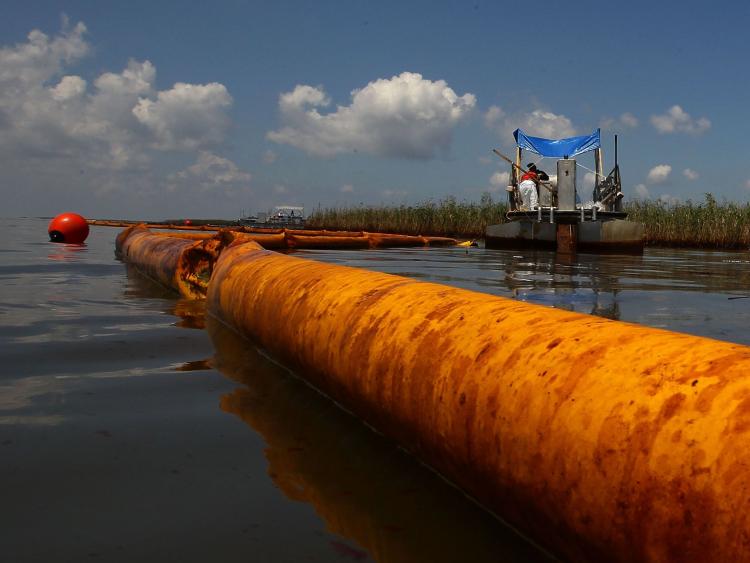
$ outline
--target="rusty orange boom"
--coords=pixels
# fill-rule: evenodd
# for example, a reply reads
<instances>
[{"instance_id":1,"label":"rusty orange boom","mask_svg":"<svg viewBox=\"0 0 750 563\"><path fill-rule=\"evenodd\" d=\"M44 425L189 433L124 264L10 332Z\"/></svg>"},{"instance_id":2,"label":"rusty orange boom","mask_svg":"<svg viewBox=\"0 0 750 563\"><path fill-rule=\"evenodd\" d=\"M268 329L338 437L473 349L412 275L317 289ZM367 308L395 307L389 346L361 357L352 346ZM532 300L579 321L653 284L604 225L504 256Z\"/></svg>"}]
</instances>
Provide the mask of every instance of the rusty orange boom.
<instances>
[{"instance_id":1,"label":"rusty orange boom","mask_svg":"<svg viewBox=\"0 0 750 563\"><path fill-rule=\"evenodd\" d=\"M539 306L461 289L275 253L234 232L196 241L132 228L118 236L117 247L123 258L151 277L187 295L207 297L207 311L304 376L314 386L399 443L519 530L561 558L590 561L737 561L750 559L750 347L722 342Z\"/></svg>"}]
</instances>

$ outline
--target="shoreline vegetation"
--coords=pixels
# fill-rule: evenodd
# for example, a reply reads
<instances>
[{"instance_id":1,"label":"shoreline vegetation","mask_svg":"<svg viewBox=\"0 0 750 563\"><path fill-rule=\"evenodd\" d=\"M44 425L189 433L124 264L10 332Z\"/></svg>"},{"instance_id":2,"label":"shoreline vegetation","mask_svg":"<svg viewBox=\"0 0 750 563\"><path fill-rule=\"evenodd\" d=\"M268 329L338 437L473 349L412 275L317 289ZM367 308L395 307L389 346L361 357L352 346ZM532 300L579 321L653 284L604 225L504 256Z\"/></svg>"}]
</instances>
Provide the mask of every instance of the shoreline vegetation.
<instances>
[{"instance_id":1,"label":"shoreline vegetation","mask_svg":"<svg viewBox=\"0 0 750 563\"><path fill-rule=\"evenodd\" d=\"M306 228L397 233L401 234L443 236L476 239L483 238L487 225L506 222L507 204L495 200L488 194L484 194L479 203L462 201L450 197L437 201L430 200L413 205L317 208L306 221ZM709 193L705 193L705 201L698 203L689 201L677 204L667 204L661 201L639 200L628 202L624 207L630 221L643 223L645 228L645 243L649 246L686 247L712 249L745 250L750 247L750 203L719 202Z\"/></svg>"}]
</instances>

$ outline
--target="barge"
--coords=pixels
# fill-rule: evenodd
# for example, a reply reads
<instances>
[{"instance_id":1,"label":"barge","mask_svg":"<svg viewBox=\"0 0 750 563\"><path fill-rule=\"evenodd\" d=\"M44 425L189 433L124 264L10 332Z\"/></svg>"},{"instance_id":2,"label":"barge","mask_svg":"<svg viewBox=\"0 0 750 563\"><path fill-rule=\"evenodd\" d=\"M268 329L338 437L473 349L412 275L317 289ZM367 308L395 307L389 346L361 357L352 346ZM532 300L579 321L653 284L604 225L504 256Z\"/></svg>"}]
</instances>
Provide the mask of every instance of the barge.
<instances>
[{"instance_id":1,"label":"barge","mask_svg":"<svg viewBox=\"0 0 750 563\"><path fill-rule=\"evenodd\" d=\"M608 175L603 175L603 158L599 128L590 135L554 140L529 136L519 129L513 132L516 142L515 161L497 151L493 151L511 164L509 185L507 223L487 226L485 242L487 248L520 249L528 248L554 250L564 253L573 253L577 251L606 253L615 252L642 253L644 244L644 228L642 224L629 221L622 205L623 196L619 165L617 161L617 136L615 136L615 164ZM590 199L581 202L576 180L577 168L581 166L575 157L590 152L594 153L594 187ZM529 163L524 170L522 163L524 150L544 158L556 158L556 176L548 176L536 167L537 163ZM531 197L524 197L521 192L529 189L529 181L533 181Z\"/></svg>"}]
</instances>

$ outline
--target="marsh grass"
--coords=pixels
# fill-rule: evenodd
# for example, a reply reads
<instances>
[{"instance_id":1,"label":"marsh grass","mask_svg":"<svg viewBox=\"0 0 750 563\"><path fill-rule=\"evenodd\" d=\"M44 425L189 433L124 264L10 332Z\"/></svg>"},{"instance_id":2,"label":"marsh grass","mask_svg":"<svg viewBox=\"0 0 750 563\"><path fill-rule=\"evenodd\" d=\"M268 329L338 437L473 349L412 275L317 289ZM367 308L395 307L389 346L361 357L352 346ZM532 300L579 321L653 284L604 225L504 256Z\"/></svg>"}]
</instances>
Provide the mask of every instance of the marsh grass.
<instances>
[{"instance_id":1,"label":"marsh grass","mask_svg":"<svg viewBox=\"0 0 750 563\"><path fill-rule=\"evenodd\" d=\"M429 200L413 205L387 206L361 206L355 207L318 209L308 219L305 225L309 228L321 228L359 231L384 232L419 235L450 236L469 238L482 238L488 225L504 222L507 205L494 200L489 194L485 194L479 203L460 201L450 197L437 201Z\"/></svg>"},{"instance_id":2,"label":"marsh grass","mask_svg":"<svg viewBox=\"0 0 750 563\"><path fill-rule=\"evenodd\" d=\"M482 238L488 225L505 222L506 204L495 200L486 193L479 203L459 201L452 197L437 201L430 200L414 205L388 206L366 206L317 209L307 221L308 228L352 230L422 235L451 236L465 238ZM708 192L703 202L696 203L691 201L672 205L659 201L633 201L626 204L625 209L629 214L629 220L644 223L646 244L656 246L691 247L726 249L747 249L750 245L750 203L719 202Z\"/></svg>"},{"instance_id":3,"label":"marsh grass","mask_svg":"<svg viewBox=\"0 0 750 563\"><path fill-rule=\"evenodd\" d=\"M724 201L720 203L709 193L705 193L705 202L697 203L690 201L673 205L651 200L630 202L626 206L629 220L643 223L645 227L646 244L656 246L693 247L723 249L747 249L750 245L750 204Z\"/></svg>"}]
</instances>

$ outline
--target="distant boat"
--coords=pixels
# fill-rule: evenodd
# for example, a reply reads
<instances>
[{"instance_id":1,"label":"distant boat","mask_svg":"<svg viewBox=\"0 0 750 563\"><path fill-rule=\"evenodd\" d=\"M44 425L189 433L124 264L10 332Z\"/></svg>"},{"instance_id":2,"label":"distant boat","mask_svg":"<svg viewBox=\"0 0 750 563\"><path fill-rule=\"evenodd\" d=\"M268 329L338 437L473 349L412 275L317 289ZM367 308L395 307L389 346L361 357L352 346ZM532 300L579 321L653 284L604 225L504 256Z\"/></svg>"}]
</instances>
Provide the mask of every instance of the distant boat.
<instances>
[{"instance_id":1,"label":"distant boat","mask_svg":"<svg viewBox=\"0 0 750 563\"><path fill-rule=\"evenodd\" d=\"M603 157L600 139L600 130L596 129L591 135L554 140L528 136L518 128L514 133L516 141L515 161L497 151L493 151L511 164L508 192L508 223L487 226L485 242L487 248L532 248L555 249L559 252L642 252L644 244L644 229L642 224L625 220L628 214L622 210L623 193L619 167L617 160L617 136L615 136L615 166L606 177L603 173ZM594 152L594 185L592 195L587 199L580 198L576 183L577 162L575 157L590 151ZM521 190L530 195L528 180L531 165L536 166L545 157L556 158L556 176L549 176L546 180L530 176L536 187L531 198L522 198ZM539 162L522 165L523 150L542 156Z\"/></svg>"},{"instance_id":2,"label":"distant boat","mask_svg":"<svg viewBox=\"0 0 750 563\"><path fill-rule=\"evenodd\" d=\"M239 218L239 223L243 225L295 228L303 228L306 220L303 206L276 206L273 211L265 212L260 212L254 215Z\"/></svg>"}]
</instances>

